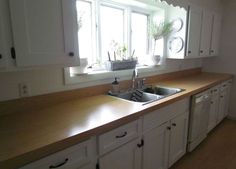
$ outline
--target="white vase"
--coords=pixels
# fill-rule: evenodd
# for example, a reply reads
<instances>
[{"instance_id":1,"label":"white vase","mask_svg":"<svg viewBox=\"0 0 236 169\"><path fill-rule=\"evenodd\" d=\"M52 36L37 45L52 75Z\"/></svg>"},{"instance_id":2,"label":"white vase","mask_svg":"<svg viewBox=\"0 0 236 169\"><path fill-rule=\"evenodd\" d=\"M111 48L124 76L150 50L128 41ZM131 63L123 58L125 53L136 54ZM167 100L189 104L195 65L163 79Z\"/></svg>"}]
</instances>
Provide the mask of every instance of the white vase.
<instances>
[{"instance_id":1,"label":"white vase","mask_svg":"<svg viewBox=\"0 0 236 169\"><path fill-rule=\"evenodd\" d=\"M154 55L153 54L152 59L154 65L158 65L160 63L161 57L160 55Z\"/></svg>"}]
</instances>

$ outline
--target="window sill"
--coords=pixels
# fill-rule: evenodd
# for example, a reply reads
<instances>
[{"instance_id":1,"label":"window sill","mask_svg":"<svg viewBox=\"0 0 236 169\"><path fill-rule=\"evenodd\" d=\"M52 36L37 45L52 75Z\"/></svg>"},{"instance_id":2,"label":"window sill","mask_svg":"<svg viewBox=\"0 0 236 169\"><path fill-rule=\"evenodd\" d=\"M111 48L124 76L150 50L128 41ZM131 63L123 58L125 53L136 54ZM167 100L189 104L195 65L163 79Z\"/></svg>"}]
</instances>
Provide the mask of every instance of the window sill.
<instances>
[{"instance_id":1,"label":"window sill","mask_svg":"<svg viewBox=\"0 0 236 169\"><path fill-rule=\"evenodd\" d=\"M121 81L122 80L127 80L131 78L133 69L116 71L109 71L105 70L101 71L94 71L87 73L83 74L79 74L72 76L70 74L69 68L65 68L64 71L65 85L79 84L82 83L90 83L88 86L97 85L101 84L110 83L113 81L115 77L119 77ZM141 78L147 76L149 76L157 73L157 71L159 71L163 70L165 66L163 65L158 65L156 66L143 66L137 67L140 79ZM94 82L92 83L89 82Z\"/></svg>"}]
</instances>

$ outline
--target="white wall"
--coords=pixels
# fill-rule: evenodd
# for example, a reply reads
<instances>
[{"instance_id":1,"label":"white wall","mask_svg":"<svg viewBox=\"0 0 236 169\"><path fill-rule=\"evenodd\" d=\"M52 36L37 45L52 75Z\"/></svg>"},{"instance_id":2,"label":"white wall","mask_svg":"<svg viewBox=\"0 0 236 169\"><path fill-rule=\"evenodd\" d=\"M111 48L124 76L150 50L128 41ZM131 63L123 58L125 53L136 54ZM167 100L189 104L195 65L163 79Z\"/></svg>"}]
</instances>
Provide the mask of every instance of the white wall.
<instances>
[{"instance_id":1,"label":"white wall","mask_svg":"<svg viewBox=\"0 0 236 169\"><path fill-rule=\"evenodd\" d=\"M223 8L223 23L221 39L220 56L220 57L213 58L209 59L204 59L203 64L204 70L207 71L217 72L230 73L236 75L236 57L235 53L236 45L236 20L235 22L236 14L236 1L234 0L222 0ZM232 94L231 98L230 111L230 115L234 118L236 118L236 106L234 102L236 98L236 84L234 81L233 87L233 91L230 93Z\"/></svg>"},{"instance_id":2,"label":"white wall","mask_svg":"<svg viewBox=\"0 0 236 169\"><path fill-rule=\"evenodd\" d=\"M30 87L30 94L31 96L43 94L60 91L73 89L100 84L107 83L107 80L87 83L83 83L74 85L64 85L64 73L63 69L59 68L45 68L43 69L28 70L17 72L12 72L0 73L0 77L1 81L0 86L0 101L14 99L19 97L19 90L18 85L21 83L27 83ZM197 67L201 67L202 63L200 59L194 59L192 60L167 60L166 68L160 72L156 72L157 74L169 72Z\"/></svg>"}]
</instances>

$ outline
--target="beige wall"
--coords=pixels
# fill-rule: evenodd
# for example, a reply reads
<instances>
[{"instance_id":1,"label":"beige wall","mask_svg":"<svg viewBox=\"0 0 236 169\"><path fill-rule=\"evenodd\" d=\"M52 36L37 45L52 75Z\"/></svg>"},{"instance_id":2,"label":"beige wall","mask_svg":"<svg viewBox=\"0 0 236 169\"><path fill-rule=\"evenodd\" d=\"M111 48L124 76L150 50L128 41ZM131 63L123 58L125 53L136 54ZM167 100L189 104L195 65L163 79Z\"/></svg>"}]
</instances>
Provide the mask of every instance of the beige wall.
<instances>
[{"instance_id":1,"label":"beige wall","mask_svg":"<svg viewBox=\"0 0 236 169\"><path fill-rule=\"evenodd\" d=\"M223 8L223 18L222 31L221 40L220 53L220 57L205 59L204 59L203 63L203 67L205 71L219 72L230 73L236 75L236 58L235 54L236 46L236 1L234 0L222 0ZM236 107L235 103L236 95L236 83L234 82L233 86L233 90L231 93L230 115L234 118L236 118Z\"/></svg>"}]
</instances>

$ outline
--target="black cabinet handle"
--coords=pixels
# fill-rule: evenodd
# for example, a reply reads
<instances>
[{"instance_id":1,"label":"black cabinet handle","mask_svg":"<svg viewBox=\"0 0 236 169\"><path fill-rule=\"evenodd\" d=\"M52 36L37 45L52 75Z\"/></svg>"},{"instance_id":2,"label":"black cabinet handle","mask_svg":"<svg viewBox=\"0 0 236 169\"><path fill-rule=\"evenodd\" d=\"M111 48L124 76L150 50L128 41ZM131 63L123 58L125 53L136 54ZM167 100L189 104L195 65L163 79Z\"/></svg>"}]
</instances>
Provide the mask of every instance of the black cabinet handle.
<instances>
[{"instance_id":1,"label":"black cabinet handle","mask_svg":"<svg viewBox=\"0 0 236 169\"><path fill-rule=\"evenodd\" d=\"M215 102L211 101L211 105L212 104Z\"/></svg>"},{"instance_id":2,"label":"black cabinet handle","mask_svg":"<svg viewBox=\"0 0 236 169\"><path fill-rule=\"evenodd\" d=\"M203 50L200 50L200 53L203 53Z\"/></svg>"},{"instance_id":3,"label":"black cabinet handle","mask_svg":"<svg viewBox=\"0 0 236 169\"><path fill-rule=\"evenodd\" d=\"M171 127L169 126L166 128L169 130L171 130Z\"/></svg>"},{"instance_id":4,"label":"black cabinet handle","mask_svg":"<svg viewBox=\"0 0 236 169\"><path fill-rule=\"evenodd\" d=\"M69 160L67 157L63 162L57 165L53 165L49 166L49 169L57 168L62 166L66 164Z\"/></svg>"},{"instance_id":5,"label":"black cabinet handle","mask_svg":"<svg viewBox=\"0 0 236 169\"><path fill-rule=\"evenodd\" d=\"M136 145L140 148L144 146L144 140L142 139L140 144L138 144Z\"/></svg>"},{"instance_id":6,"label":"black cabinet handle","mask_svg":"<svg viewBox=\"0 0 236 169\"><path fill-rule=\"evenodd\" d=\"M211 50L211 53L214 53L214 50Z\"/></svg>"},{"instance_id":7,"label":"black cabinet handle","mask_svg":"<svg viewBox=\"0 0 236 169\"><path fill-rule=\"evenodd\" d=\"M74 56L74 52L69 52L69 56L73 57Z\"/></svg>"},{"instance_id":8,"label":"black cabinet handle","mask_svg":"<svg viewBox=\"0 0 236 169\"><path fill-rule=\"evenodd\" d=\"M176 123L172 123L172 126L175 126L173 127L177 126Z\"/></svg>"},{"instance_id":9,"label":"black cabinet handle","mask_svg":"<svg viewBox=\"0 0 236 169\"><path fill-rule=\"evenodd\" d=\"M188 51L189 54L191 54L191 51Z\"/></svg>"},{"instance_id":10,"label":"black cabinet handle","mask_svg":"<svg viewBox=\"0 0 236 169\"><path fill-rule=\"evenodd\" d=\"M116 136L116 138L122 138L126 136L127 134L127 132L124 132L124 134Z\"/></svg>"},{"instance_id":11,"label":"black cabinet handle","mask_svg":"<svg viewBox=\"0 0 236 169\"><path fill-rule=\"evenodd\" d=\"M222 98L223 98L223 96L219 96Z\"/></svg>"},{"instance_id":12,"label":"black cabinet handle","mask_svg":"<svg viewBox=\"0 0 236 169\"><path fill-rule=\"evenodd\" d=\"M2 59L2 55L0 53L0 59Z\"/></svg>"}]
</instances>

